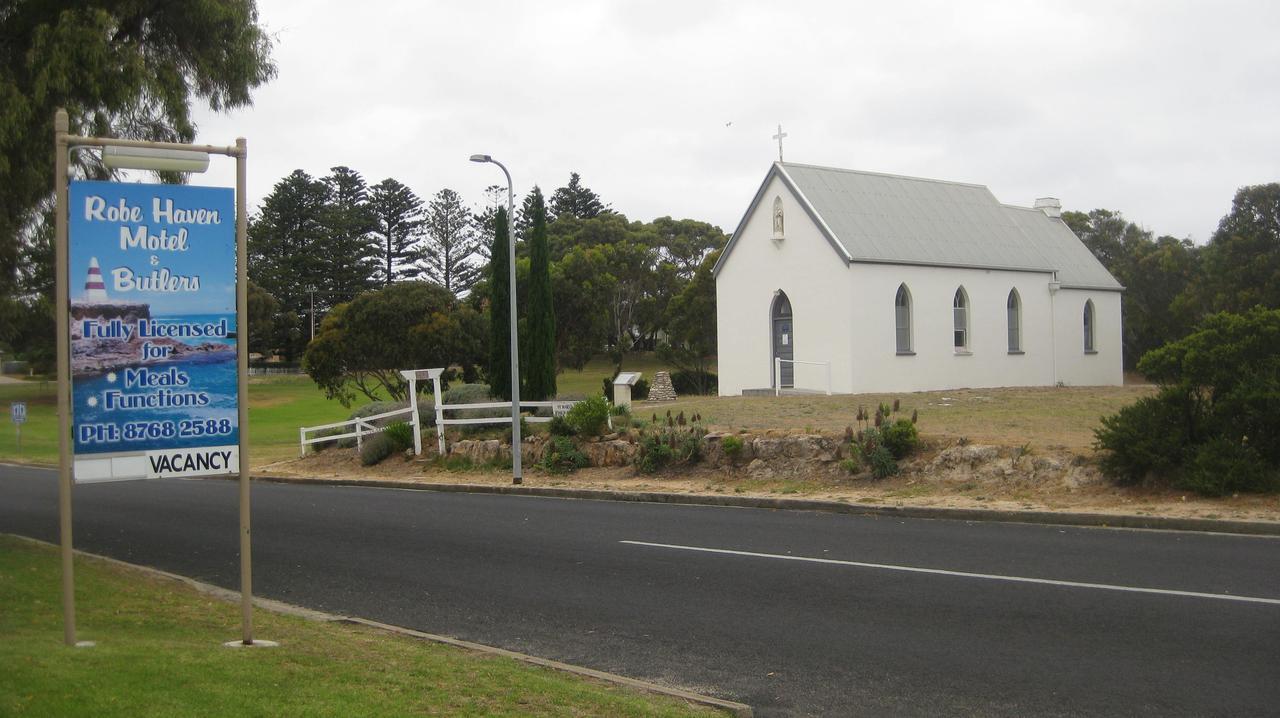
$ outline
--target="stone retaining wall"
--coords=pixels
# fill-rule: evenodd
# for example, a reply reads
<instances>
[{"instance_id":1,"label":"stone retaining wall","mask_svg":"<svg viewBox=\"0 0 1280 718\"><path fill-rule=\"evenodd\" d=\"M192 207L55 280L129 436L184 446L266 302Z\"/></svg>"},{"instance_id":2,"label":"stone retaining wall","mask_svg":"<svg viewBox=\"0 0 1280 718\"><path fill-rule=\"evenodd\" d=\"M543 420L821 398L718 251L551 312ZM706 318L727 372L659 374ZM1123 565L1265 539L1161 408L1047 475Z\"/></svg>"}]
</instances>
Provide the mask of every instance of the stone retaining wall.
<instances>
[{"instance_id":1,"label":"stone retaining wall","mask_svg":"<svg viewBox=\"0 0 1280 718\"><path fill-rule=\"evenodd\" d=\"M955 445L933 454L905 460L900 464L904 474L932 482L1059 483L1071 487L1102 482L1101 473L1080 456L1041 455L987 445ZM850 478L850 473L840 463L852 455L843 437L814 434L792 435L773 435L731 434L741 441L741 448L734 457L725 452L723 441L728 433L711 433L703 437L700 466L756 479L817 478ZM587 456L591 466L614 467L633 465L639 452L638 436L633 433L627 435L613 434L598 439L578 442L579 449ZM450 443L448 451L450 457L464 457L476 464L490 464L510 461L510 447L497 439L467 440ZM534 436L524 439L521 456L525 464L541 463L548 441L545 437Z\"/></svg>"}]
</instances>

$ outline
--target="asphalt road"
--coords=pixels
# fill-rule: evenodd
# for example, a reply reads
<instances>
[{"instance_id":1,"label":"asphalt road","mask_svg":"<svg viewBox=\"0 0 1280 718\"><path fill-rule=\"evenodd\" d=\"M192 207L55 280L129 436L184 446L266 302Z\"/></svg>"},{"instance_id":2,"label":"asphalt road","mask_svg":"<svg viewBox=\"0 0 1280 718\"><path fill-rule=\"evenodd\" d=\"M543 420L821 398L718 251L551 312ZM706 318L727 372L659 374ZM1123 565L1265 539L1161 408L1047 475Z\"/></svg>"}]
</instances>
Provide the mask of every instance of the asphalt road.
<instances>
[{"instance_id":1,"label":"asphalt road","mask_svg":"<svg viewBox=\"0 0 1280 718\"><path fill-rule=\"evenodd\" d=\"M747 702L761 715L1277 715L1280 711L1280 541L1274 538L853 516L814 513L338 487L254 484L254 590L262 596L471 640ZM78 486L75 491L75 546L235 589L238 585L236 484L218 480L166 480ZM52 471L0 466L0 530L56 541L56 482Z\"/></svg>"}]
</instances>

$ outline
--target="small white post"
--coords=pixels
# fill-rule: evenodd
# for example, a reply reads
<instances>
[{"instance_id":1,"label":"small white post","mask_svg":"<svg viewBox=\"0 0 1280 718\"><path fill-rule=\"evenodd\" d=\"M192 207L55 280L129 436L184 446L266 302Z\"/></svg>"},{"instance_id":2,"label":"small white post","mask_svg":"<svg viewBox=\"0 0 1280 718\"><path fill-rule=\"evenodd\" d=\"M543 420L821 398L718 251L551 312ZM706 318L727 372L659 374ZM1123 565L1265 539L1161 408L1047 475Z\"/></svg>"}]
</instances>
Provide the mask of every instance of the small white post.
<instances>
[{"instance_id":1,"label":"small white post","mask_svg":"<svg viewBox=\"0 0 1280 718\"><path fill-rule=\"evenodd\" d=\"M410 375L409 382L410 401L412 410L412 420L414 444L415 455L421 455L422 452L420 430L420 422L416 386L417 381L416 372Z\"/></svg>"},{"instance_id":2,"label":"small white post","mask_svg":"<svg viewBox=\"0 0 1280 718\"><path fill-rule=\"evenodd\" d=\"M433 385L433 392L439 455L442 459L445 455L445 439L443 435L444 427L443 421L444 417L442 406L442 393L438 374L432 377Z\"/></svg>"},{"instance_id":3,"label":"small white post","mask_svg":"<svg viewBox=\"0 0 1280 718\"><path fill-rule=\"evenodd\" d=\"M305 457L306 453L306 446L305 442L306 438L306 431L304 426L299 429L300 445L300 457Z\"/></svg>"},{"instance_id":4,"label":"small white post","mask_svg":"<svg viewBox=\"0 0 1280 718\"><path fill-rule=\"evenodd\" d=\"M827 384L827 391L826 393L829 397L832 393L831 374L831 361L826 362Z\"/></svg>"},{"instance_id":5,"label":"small white post","mask_svg":"<svg viewBox=\"0 0 1280 718\"><path fill-rule=\"evenodd\" d=\"M780 396L780 392L781 360L779 357L774 357L774 375L775 397Z\"/></svg>"}]
</instances>

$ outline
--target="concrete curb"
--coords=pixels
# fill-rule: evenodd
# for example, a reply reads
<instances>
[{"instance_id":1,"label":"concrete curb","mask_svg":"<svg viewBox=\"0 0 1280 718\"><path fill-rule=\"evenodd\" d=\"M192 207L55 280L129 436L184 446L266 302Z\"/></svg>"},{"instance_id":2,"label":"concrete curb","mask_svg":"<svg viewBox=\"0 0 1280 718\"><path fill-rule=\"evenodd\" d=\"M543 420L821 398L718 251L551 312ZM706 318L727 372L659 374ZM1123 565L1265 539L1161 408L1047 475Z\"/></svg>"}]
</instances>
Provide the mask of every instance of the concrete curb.
<instances>
[{"instance_id":1,"label":"concrete curb","mask_svg":"<svg viewBox=\"0 0 1280 718\"><path fill-rule=\"evenodd\" d=\"M714 494L681 494L657 492L477 484L414 483L369 479L344 479L336 480L286 476L254 475L252 480L279 483L350 486L461 493L481 493L580 499L787 510L820 511L846 514L909 518L1002 522L1136 529L1210 532L1265 536L1280 536L1280 522L1265 522L1217 519L1160 517L1120 514L1115 515L1078 512L1026 511L966 508L893 506L824 500L730 496Z\"/></svg>"},{"instance_id":2,"label":"concrete curb","mask_svg":"<svg viewBox=\"0 0 1280 718\"><path fill-rule=\"evenodd\" d=\"M644 692L658 694L725 711L739 718L753 718L753 709L747 705L623 676L445 636L428 633L358 617L336 615L261 597L254 597L254 606L268 612L301 618L309 621L343 623L364 626L400 635L452 646L485 654L505 657L521 662L598 680ZM75 549L76 555L182 584L213 598L239 605L241 593L165 571ZM25 536L5 533L0 534L42 546L58 548L56 544Z\"/></svg>"}]
</instances>

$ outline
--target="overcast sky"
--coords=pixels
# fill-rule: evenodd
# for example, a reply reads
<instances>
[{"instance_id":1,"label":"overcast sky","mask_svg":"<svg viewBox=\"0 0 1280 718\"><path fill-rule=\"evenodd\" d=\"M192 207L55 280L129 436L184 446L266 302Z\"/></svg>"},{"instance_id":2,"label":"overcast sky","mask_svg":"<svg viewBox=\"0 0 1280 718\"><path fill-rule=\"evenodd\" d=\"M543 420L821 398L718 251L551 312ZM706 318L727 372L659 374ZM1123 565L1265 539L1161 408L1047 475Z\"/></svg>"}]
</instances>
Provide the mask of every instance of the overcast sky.
<instances>
[{"instance_id":1,"label":"overcast sky","mask_svg":"<svg viewBox=\"0 0 1280 718\"><path fill-rule=\"evenodd\" d=\"M1066 209L1112 208L1157 233L1207 241L1239 186L1280 180L1280 3L1268 2L836 2L710 2L469 2L258 0L261 21L275 37L276 80L257 91L254 107L227 114L199 111L200 141L223 144L242 134L249 139L249 193L255 206L282 177L298 167L316 176L341 163L359 171L370 184L393 176L425 198L448 186L479 206L484 186L503 181L497 167L468 163L470 153L489 153L510 167L519 197L536 183L549 193L575 171L616 210L641 221L665 215L706 220L732 232L779 149L771 136L782 123L787 161L986 184L1003 203L1030 205L1037 196L1059 196ZM215 159L211 174L195 183L235 184L232 164Z\"/></svg>"}]
</instances>

